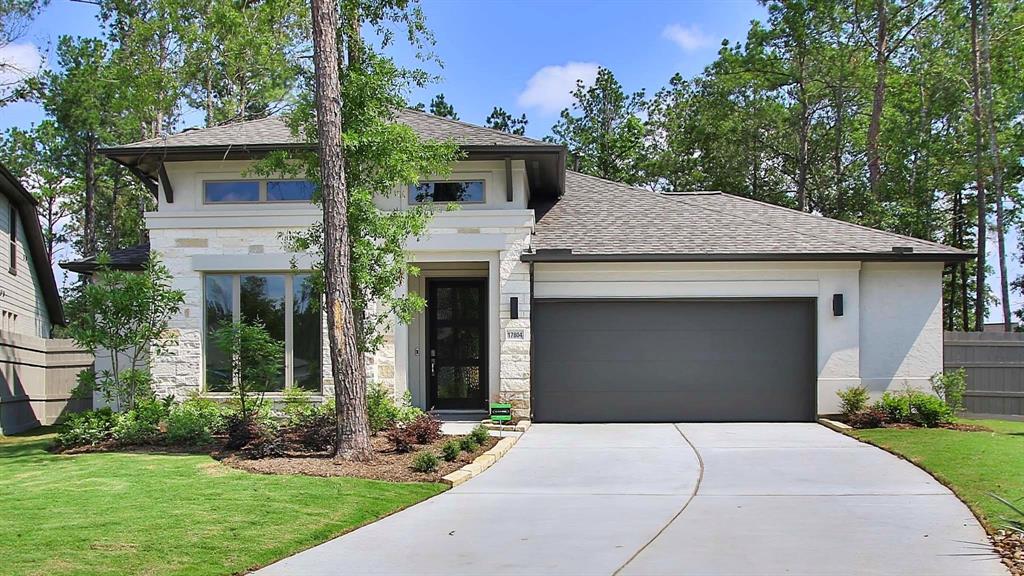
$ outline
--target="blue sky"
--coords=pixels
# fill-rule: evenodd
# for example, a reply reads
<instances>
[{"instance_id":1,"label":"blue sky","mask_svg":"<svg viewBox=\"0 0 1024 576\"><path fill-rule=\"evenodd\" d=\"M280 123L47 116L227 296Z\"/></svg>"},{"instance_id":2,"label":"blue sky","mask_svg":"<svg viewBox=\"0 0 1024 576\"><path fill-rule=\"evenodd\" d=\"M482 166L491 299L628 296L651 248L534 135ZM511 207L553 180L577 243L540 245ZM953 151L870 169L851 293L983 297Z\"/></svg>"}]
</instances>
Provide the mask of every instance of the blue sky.
<instances>
[{"instance_id":1,"label":"blue sky","mask_svg":"<svg viewBox=\"0 0 1024 576\"><path fill-rule=\"evenodd\" d=\"M411 102L428 102L433 95L442 91L464 121L482 123L495 104L516 115L526 113L529 120L527 134L536 137L547 135L560 110L571 103L568 94L578 78L592 78L598 65L609 68L628 91L644 89L651 95L677 72L689 78L713 61L724 37L735 43L744 39L751 20L764 18L767 11L754 0L679 1L573 0L424 0L424 11L437 39L435 49L444 67L430 69L441 76L440 82L411 95ZM95 6L63 0L53 0L21 41L20 55L30 66L36 53L40 64L52 59L52 48L60 35L99 35ZM42 112L36 104L20 103L0 109L0 131L12 126L26 127L42 119ZM184 124L200 124L199 114L186 114ZM1011 279L1020 272L1016 263L1011 268ZM410 51L399 47L401 54L408 57ZM1015 237L1012 258L1016 262Z\"/></svg>"}]
</instances>

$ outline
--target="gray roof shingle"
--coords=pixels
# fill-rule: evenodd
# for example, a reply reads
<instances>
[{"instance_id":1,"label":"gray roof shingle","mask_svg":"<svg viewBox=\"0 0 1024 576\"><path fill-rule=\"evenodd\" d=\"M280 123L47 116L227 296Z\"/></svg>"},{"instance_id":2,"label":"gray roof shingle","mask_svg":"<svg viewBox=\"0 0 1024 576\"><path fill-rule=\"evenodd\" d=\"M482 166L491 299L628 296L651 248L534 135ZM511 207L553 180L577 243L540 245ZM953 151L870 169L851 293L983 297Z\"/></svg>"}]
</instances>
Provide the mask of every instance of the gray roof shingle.
<instances>
[{"instance_id":1,"label":"gray roof shingle","mask_svg":"<svg viewBox=\"0 0 1024 576\"><path fill-rule=\"evenodd\" d=\"M567 170L565 194L557 202L539 209L533 245L536 250L571 250L573 255L685 256L700 257L759 255L831 255L851 257L858 255L893 256L893 247L911 247L915 256L925 254L962 260L968 253L939 244L844 222L718 192L666 195L574 172Z\"/></svg>"},{"instance_id":2,"label":"gray roof shingle","mask_svg":"<svg viewBox=\"0 0 1024 576\"><path fill-rule=\"evenodd\" d=\"M146 149L166 147L240 146L285 144L292 145L305 143L301 137L295 137L282 116L271 116L265 118L185 131L162 138L154 138L115 147L119 149ZM450 139L463 146L550 146L546 142L441 117L410 109L402 109L397 115L398 121L411 127L420 137L430 140L443 140Z\"/></svg>"},{"instance_id":3,"label":"gray roof shingle","mask_svg":"<svg viewBox=\"0 0 1024 576\"><path fill-rule=\"evenodd\" d=\"M140 244L120 249L111 250L108 254L110 268L122 270L141 270L148 261L150 252L150 243L146 241ZM94 255L83 259L75 261L61 262L60 266L64 269L84 274L90 274L99 268L98 257Z\"/></svg>"}]
</instances>

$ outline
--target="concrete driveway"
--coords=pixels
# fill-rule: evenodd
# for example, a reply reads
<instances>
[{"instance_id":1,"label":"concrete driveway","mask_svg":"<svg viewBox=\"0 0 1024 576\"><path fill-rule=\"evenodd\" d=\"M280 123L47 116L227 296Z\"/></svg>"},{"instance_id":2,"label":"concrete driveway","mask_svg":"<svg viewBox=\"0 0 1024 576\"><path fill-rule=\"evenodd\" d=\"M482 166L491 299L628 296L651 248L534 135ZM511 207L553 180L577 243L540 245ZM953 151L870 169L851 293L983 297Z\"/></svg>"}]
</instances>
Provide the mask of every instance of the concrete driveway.
<instances>
[{"instance_id":1,"label":"concrete driveway","mask_svg":"<svg viewBox=\"0 0 1024 576\"><path fill-rule=\"evenodd\" d=\"M534 425L505 457L479 477L423 503L259 571L260 575L451 574L582 574L611 575L858 574L1001 575L1006 574L973 516L949 491L919 469L887 453L813 424L611 424L603 425Z\"/></svg>"}]
</instances>

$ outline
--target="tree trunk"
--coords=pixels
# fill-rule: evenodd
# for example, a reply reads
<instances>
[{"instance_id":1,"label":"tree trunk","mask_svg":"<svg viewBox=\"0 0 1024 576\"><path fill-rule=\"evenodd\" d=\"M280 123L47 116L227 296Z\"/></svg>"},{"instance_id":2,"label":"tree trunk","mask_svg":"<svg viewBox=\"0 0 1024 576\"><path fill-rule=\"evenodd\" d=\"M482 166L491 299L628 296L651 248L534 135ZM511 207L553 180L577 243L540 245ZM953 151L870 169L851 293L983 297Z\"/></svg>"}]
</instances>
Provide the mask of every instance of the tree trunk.
<instances>
[{"instance_id":1,"label":"tree trunk","mask_svg":"<svg viewBox=\"0 0 1024 576\"><path fill-rule=\"evenodd\" d=\"M888 20L886 0L876 0L877 22L878 20L876 42L874 47L875 57L875 80L872 107L867 136L867 164L869 175L869 184L871 192L876 200L881 200L881 185L880 181L881 173L879 145L881 123L886 87L886 75L888 52Z\"/></svg>"},{"instance_id":2,"label":"tree trunk","mask_svg":"<svg viewBox=\"0 0 1024 576\"><path fill-rule=\"evenodd\" d=\"M800 74L798 91L799 97L798 107L799 111L796 193L799 210L804 212L808 211L807 184L809 169L809 134L811 122L805 84L803 57L800 57Z\"/></svg>"},{"instance_id":3,"label":"tree trunk","mask_svg":"<svg viewBox=\"0 0 1024 576\"><path fill-rule=\"evenodd\" d=\"M372 455L366 404L366 386L360 375L362 371L358 365L362 360L358 351L352 302L349 255L350 241L347 220L347 195L345 175L345 159L342 138L342 105L338 36L338 10L335 0L311 0L312 14L316 96L317 132L320 151L319 159L323 208L325 297L327 305L329 341L336 401L337 433L335 457L367 461Z\"/></svg>"},{"instance_id":4,"label":"tree trunk","mask_svg":"<svg viewBox=\"0 0 1024 576\"><path fill-rule=\"evenodd\" d=\"M1012 331L1011 310L1007 272L1004 211L1003 199L1004 195L1001 160L995 120L995 104L992 91L991 58L990 45L991 33L987 0L983 0L980 16L981 36L981 47L980 51L982 78L984 83L985 115L988 132L989 151L991 158L992 180L992 190L995 196L996 216L996 231L998 251L998 263L1000 274L1000 294L1004 331L1008 332Z\"/></svg>"},{"instance_id":5,"label":"tree trunk","mask_svg":"<svg viewBox=\"0 0 1024 576\"><path fill-rule=\"evenodd\" d=\"M984 330L985 302L986 289L985 278L986 265L987 205L984 159L983 126L979 64L980 57L978 31L978 0L971 0L970 5L971 61L972 81L973 117L975 137L975 162L977 218L977 249L974 329L979 332Z\"/></svg>"},{"instance_id":6,"label":"tree trunk","mask_svg":"<svg viewBox=\"0 0 1024 576\"><path fill-rule=\"evenodd\" d=\"M83 255L87 257L96 255L97 247L95 229L95 203L97 183L96 168L97 143L93 135L86 138L84 159L85 183L85 204L83 208Z\"/></svg>"}]
</instances>

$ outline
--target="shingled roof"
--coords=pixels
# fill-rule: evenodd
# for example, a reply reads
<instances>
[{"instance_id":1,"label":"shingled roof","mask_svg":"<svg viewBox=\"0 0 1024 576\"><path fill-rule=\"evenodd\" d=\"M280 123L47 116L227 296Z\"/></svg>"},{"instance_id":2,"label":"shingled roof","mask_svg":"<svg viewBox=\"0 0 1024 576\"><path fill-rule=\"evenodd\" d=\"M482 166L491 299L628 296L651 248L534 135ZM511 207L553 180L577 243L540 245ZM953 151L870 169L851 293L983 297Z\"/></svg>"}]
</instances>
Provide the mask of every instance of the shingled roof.
<instances>
[{"instance_id":1,"label":"shingled roof","mask_svg":"<svg viewBox=\"0 0 1024 576\"><path fill-rule=\"evenodd\" d=\"M567 170L565 192L558 201L538 208L533 246L536 253L524 256L524 260L545 261L616 260L822 260L916 260L953 261L971 258L973 254L939 244L844 222L719 192L706 192L666 195L574 172Z\"/></svg>"},{"instance_id":2,"label":"shingled roof","mask_svg":"<svg viewBox=\"0 0 1024 576\"><path fill-rule=\"evenodd\" d=\"M148 241L136 245L120 249L111 250L108 254L110 268L121 270L142 270L148 261L150 252L150 245ZM59 263L61 267L67 270L82 274L92 274L99 266L98 257L94 255L80 260Z\"/></svg>"},{"instance_id":3,"label":"shingled roof","mask_svg":"<svg viewBox=\"0 0 1024 576\"><path fill-rule=\"evenodd\" d=\"M185 131L164 137L149 139L106 149L111 150L143 150L147 149L181 147L297 145L306 143L303 138L294 135L282 116L271 116L265 118ZM551 146L550 143L446 118L411 109L403 109L397 115L398 122L409 126L425 140L451 140L463 146Z\"/></svg>"}]
</instances>

